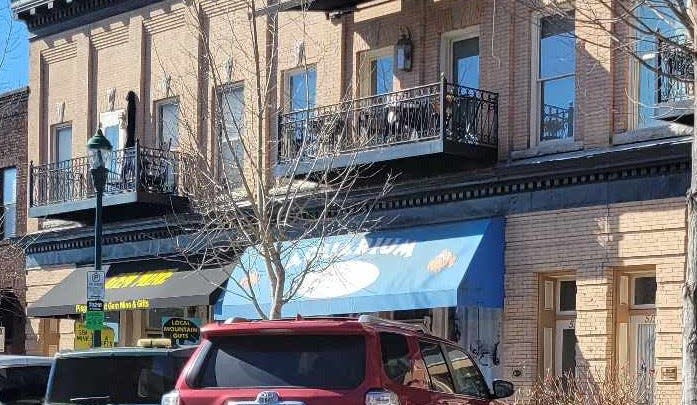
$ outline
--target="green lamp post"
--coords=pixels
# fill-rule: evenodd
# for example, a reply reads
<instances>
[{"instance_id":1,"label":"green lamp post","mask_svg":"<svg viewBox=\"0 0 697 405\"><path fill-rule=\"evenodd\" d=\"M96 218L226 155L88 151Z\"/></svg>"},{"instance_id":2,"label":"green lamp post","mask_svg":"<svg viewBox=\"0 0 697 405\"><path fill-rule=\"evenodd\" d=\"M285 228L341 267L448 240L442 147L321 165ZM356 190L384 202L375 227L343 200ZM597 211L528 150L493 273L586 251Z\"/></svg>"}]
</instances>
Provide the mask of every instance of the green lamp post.
<instances>
[{"instance_id":1,"label":"green lamp post","mask_svg":"<svg viewBox=\"0 0 697 405\"><path fill-rule=\"evenodd\" d=\"M107 179L109 162L111 157L112 146L110 142L104 135L100 126L94 134L88 141L87 144L88 155L90 163L90 170L96 194L95 231L94 266L94 270L100 275L102 270L102 206L103 194ZM93 347L101 347L101 330L97 329L93 331ZM90 305L88 301L87 310L90 311ZM105 282L102 275L101 283ZM104 291L103 284L101 290Z\"/></svg>"}]
</instances>

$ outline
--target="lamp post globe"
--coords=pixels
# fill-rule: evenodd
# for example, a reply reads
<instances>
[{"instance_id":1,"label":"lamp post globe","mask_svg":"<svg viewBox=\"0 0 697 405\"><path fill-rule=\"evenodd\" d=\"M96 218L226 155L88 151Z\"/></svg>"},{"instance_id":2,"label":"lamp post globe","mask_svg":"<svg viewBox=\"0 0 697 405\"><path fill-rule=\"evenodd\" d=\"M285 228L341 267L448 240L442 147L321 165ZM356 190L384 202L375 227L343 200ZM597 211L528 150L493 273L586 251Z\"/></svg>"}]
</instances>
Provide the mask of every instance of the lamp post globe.
<instances>
[{"instance_id":1,"label":"lamp post globe","mask_svg":"<svg viewBox=\"0 0 697 405\"><path fill-rule=\"evenodd\" d=\"M88 141L87 146L91 169L90 169L96 194L95 226L94 267L95 272L102 272L102 203L103 195L108 175L108 169L112 146L110 142L104 135L100 127ZM101 347L101 329L95 329L93 332L93 347ZM100 297L101 305L103 312L104 297ZM88 297L87 307L89 312L91 303ZM104 291L103 285L99 290ZM103 284L104 278L102 275L101 279ZM93 302L93 304L99 304L99 302Z\"/></svg>"}]
</instances>

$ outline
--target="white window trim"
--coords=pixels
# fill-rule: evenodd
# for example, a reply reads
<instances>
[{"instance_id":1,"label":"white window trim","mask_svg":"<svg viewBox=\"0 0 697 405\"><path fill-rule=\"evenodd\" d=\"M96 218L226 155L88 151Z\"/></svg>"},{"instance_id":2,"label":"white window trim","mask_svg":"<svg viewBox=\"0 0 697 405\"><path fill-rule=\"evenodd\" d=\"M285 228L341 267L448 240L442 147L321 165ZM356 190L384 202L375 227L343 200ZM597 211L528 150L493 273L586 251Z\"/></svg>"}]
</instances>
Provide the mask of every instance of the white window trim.
<instances>
[{"instance_id":1,"label":"white window trim","mask_svg":"<svg viewBox=\"0 0 697 405\"><path fill-rule=\"evenodd\" d=\"M454 82L452 67L452 47L453 43L463 40L478 38L480 42L480 50L481 46L480 25L475 25L465 28L446 32L441 35L440 61L441 71L445 76L447 81L451 83Z\"/></svg>"},{"instance_id":2,"label":"white window trim","mask_svg":"<svg viewBox=\"0 0 697 405\"><path fill-rule=\"evenodd\" d=\"M156 119L155 120L155 132L156 136L155 143L157 147L161 148L165 147L162 137L161 128L161 118L160 109L163 105L172 104L176 105L178 109L178 115L181 122L181 110L179 97L175 96L158 100L154 102ZM181 127L182 126L178 125L178 142L181 146ZM178 145L172 145L172 149L176 149Z\"/></svg>"},{"instance_id":3,"label":"white window trim","mask_svg":"<svg viewBox=\"0 0 697 405\"><path fill-rule=\"evenodd\" d=\"M653 304L642 304L638 305L634 303L635 297L635 283L637 278L651 277L655 278L657 274L652 272L650 273L638 273L630 275L629 290L629 295L630 309L634 310L649 309L655 309L657 305Z\"/></svg>"},{"instance_id":4,"label":"white window trim","mask_svg":"<svg viewBox=\"0 0 697 405\"><path fill-rule=\"evenodd\" d=\"M560 306L561 297L560 292L561 281L576 281L575 277L561 277L555 280L555 311L558 316L576 316L576 311L560 311Z\"/></svg>"},{"instance_id":5,"label":"white window trim","mask_svg":"<svg viewBox=\"0 0 697 405\"><path fill-rule=\"evenodd\" d=\"M126 143L126 139L127 135L126 130L125 110L121 109L122 110L118 110L106 112L102 112L100 115L100 123L103 129L115 125L119 127L119 134L118 145L112 145L113 150L123 149Z\"/></svg>"},{"instance_id":6,"label":"white window trim","mask_svg":"<svg viewBox=\"0 0 697 405\"><path fill-rule=\"evenodd\" d=\"M371 71L372 66L371 65L373 61L385 57L394 57L394 46L388 46L381 48L368 50L361 53L360 56L360 62L358 71L359 89L359 97L366 97L373 96L371 86L372 82ZM393 92L395 88L395 75L393 70Z\"/></svg>"},{"instance_id":7,"label":"white window trim","mask_svg":"<svg viewBox=\"0 0 697 405\"><path fill-rule=\"evenodd\" d=\"M569 138L548 140L543 141L540 139L541 123L541 108L540 104L541 98L541 81L539 77L540 63L540 20L550 15L538 11L531 14L531 36L532 42L531 46L530 95L530 148L534 148L541 145L564 144L573 144L576 140L577 133L574 129L574 136ZM564 11L573 11L573 2L563 4ZM576 70L573 75L576 76ZM550 77L545 80L550 80Z\"/></svg>"},{"instance_id":8,"label":"white window trim","mask_svg":"<svg viewBox=\"0 0 697 405\"><path fill-rule=\"evenodd\" d=\"M315 64L305 64L305 65L283 71L283 93L282 98L284 107L286 112L291 112L291 104L290 81L290 77L294 75L308 71L314 70L317 79L317 68ZM317 104L317 84L315 87L315 104Z\"/></svg>"}]
</instances>

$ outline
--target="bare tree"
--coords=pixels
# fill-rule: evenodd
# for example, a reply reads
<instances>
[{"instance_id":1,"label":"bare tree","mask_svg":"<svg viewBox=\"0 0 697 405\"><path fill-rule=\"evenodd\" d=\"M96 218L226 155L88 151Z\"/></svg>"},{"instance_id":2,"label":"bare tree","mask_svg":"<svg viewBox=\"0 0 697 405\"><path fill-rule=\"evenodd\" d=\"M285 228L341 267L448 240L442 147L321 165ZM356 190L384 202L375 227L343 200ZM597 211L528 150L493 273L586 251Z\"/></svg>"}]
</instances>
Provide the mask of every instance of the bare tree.
<instances>
[{"instance_id":1,"label":"bare tree","mask_svg":"<svg viewBox=\"0 0 697 405\"><path fill-rule=\"evenodd\" d=\"M348 130L352 118L342 113L326 115L314 107L315 94L311 84L316 79L308 65L308 58L315 64L337 49L336 44L324 38L313 36L312 25L320 21L331 24L325 17L302 10L279 14L277 4L255 0L247 0L228 5L225 12L207 13L205 4L195 1L189 6L188 27L198 38L199 48L190 58L197 64L199 76L195 86L185 84L187 75L181 72L171 75L180 78L178 92L200 102L182 106L179 128L185 132L180 147L180 180L201 223L192 236L193 241L179 250L196 268L234 264L227 293L236 294L253 305L260 318L279 319L284 305L313 289L319 278L337 276L332 267L349 252L326 243L331 236L372 230L381 220L373 215L373 206L391 187L392 175L356 163L352 153L342 153L341 146L358 135L358 131ZM300 85L291 85L299 104L292 106L292 126L286 126L279 136L277 129L283 96L278 77L279 58L294 59ZM262 277L269 279L271 303L260 299L258 281ZM232 261L245 249L253 249L260 262ZM367 193L358 193L364 184L378 180L380 185ZM291 32L293 41L282 41L278 32ZM282 173L273 173L277 162L284 168ZM177 218L171 225L180 226L184 218ZM210 99L214 108L201 107ZM341 164L335 163L339 154L343 160ZM342 105L351 102L339 100Z\"/></svg>"},{"instance_id":2,"label":"bare tree","mask_svg":"<svg viewBox=\"0 0 697 405\"><path fill-rule=\"evenodd\" d=\"M679 121L685 115L693 115L695 110L694 85L694 75L697 52L695 33L697 18L697 0L576 0L574 4L574 17L576 29L582 28L583 35L576 34L577 43L609 50L608 54L639 65L645 71L652 72L661 83L655 99L647 103L643 100L633 99L631 94L626 95L650 115L658 111L655 107L659 102L675 110L665 114L665 107L662 113ZM697 404L697 161L697 133L693 124L692 165L690 188L687 195L687 217L688 239L685 280L683 291L683 331L682 404ZM568 16L569 2L551 0L514 0L537 12ZM688 99L692 96L692 104L676 103L671 106L669 102L676 98Z\"/></svg>"}]
</instances>

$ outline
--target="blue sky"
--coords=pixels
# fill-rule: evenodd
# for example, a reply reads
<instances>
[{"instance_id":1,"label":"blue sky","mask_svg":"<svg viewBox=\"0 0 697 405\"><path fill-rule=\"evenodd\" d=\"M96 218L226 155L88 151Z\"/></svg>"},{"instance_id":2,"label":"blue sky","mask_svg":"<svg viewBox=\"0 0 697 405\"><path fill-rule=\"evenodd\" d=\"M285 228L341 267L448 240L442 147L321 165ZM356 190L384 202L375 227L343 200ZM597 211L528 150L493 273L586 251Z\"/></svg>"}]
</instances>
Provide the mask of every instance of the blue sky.
<instances>
[{"instance_id":1,"label":"blue sky","mask_svg":"<svg viewBox=\"0 0 697 405\"><path fill-rule=\"evenodd\" d=\"M26 27L23 22L14 20L13 18L9 0L0 0L0 93L15 89L19 87L26 86L28 82L28 44Z\"/></svg>"}]
</instances>

